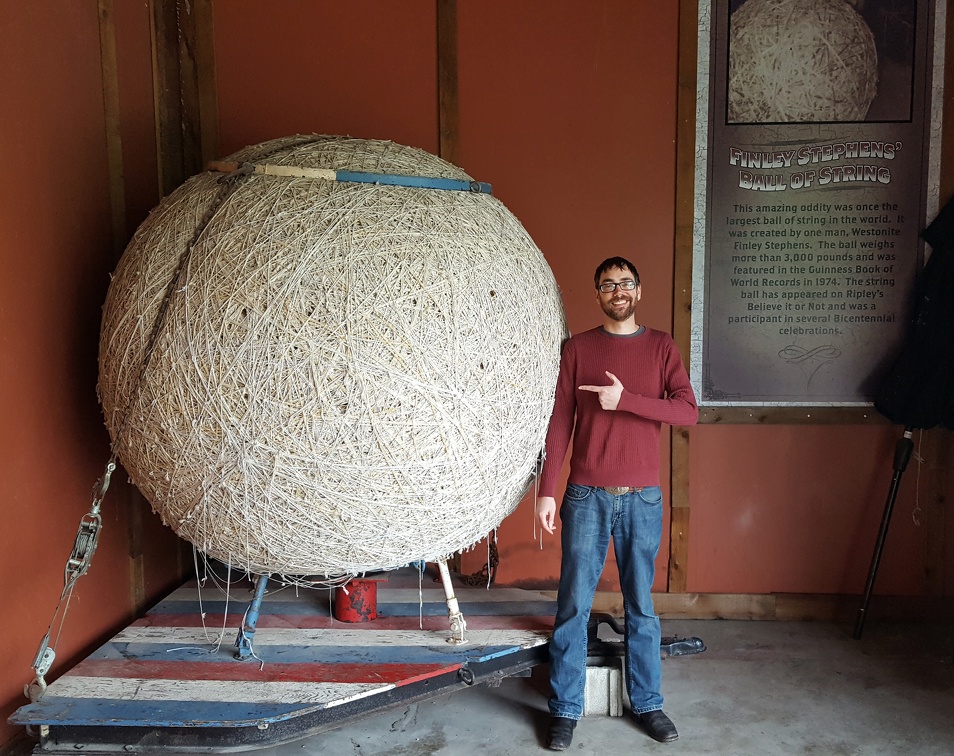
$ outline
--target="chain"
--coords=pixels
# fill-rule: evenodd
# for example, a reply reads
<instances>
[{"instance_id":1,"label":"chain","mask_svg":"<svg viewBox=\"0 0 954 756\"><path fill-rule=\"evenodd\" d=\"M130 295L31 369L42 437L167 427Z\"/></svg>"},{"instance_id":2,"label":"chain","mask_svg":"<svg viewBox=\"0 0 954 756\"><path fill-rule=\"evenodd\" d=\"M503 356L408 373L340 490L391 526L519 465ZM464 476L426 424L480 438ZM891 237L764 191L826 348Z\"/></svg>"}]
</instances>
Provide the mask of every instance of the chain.
<instances>
[{"instance_id":1,"label":"chain","mask_svg":"<svg viewBox=\"0 0 954 756\"><path fill-rule=\"evenodd\" d=\"M93 554L96 549L102 524L100 512L101 504L109 487L111 476L116 467L115 455L107 463L102 475L93 488L90 510L82 518L74 541L74 545L64 570L64 586L49 626L40 644L33 663L35 675L34 680L24 686L24 695L34 703L44 694L47 687L45 676L51 667L56 657L56 648L75 585L78 579L88 571Z\"/></svg>"}]
</instances>

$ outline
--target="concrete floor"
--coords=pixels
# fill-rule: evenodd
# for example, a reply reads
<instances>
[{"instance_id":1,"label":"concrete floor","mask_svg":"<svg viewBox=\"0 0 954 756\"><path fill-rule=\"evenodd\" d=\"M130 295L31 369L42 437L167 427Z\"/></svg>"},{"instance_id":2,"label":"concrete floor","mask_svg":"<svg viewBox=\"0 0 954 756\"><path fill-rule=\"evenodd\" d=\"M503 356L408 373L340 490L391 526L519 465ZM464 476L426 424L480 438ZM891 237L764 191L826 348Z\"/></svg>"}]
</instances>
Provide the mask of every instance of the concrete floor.
<instances>
[{"instance_id":1,"label":"concrete floor","mask_svg":"<svg viewBox=\"0 0 954 756\"><path fill-rule=\"evenodd\" d=\"M877 756L883 754L954 755L954 628L949 625L899 625L868 621L862 641L852 640L850 627L819 623L715 621L663 621L663 634L702 638L708 649L699 655L666 658L663 663L664 708L678 726L681 738L672 744L657 744L635 728L628 717L588 716L578 725L569 754L664 753L679 756L714 754L763 756L800 754ZM311 754L436 756L505 755L545 752L547 671L545 664L535 668L532 678L510 678L496 688L476 686L419 703L398 707L302 740L255 751L258 756L307 756ZM10 755L31 752L26 745Z\"/></svg>"},{"instance_id":2,"label":"concrete floor","mask_svg":"<svg viewBox=\"0 0 954 756\"><path fill-rule=\"evenodd\" d=\"M569 754L664 753L683 756L706 754L769 756L774 754L863 755L897 754L954 755L954 628L867 624L862 641L851 639L851 628L831 624L721 621L663 621L663 634L702 638L708 649L699 655L666 658L663 663L665 707L680 731L680 739L670 744L657 744L634 727L628 717L588 716L578 725ZM476 687L367 718L358 724L313 736L306 740L256 752L262 755L323 754L374 756L381 754L452 756L470 754L502 755L544 752L547 686L545 666L540 666L530 679L508 679L498 688Z\"/></svg>"}]
</instances>

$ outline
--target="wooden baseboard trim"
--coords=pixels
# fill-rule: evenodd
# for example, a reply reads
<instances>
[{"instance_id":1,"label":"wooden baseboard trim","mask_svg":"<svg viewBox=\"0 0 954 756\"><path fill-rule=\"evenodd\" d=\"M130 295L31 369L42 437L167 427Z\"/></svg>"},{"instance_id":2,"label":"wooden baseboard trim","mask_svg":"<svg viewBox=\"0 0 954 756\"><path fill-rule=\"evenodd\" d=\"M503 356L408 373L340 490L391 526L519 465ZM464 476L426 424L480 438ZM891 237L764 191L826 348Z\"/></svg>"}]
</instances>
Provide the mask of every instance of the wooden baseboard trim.
<instances>
[{"instance_id":1,"label":"wooden baseboard trim","mask_svg":"<svg viewBox=\"0 0 954 756\"><path fill-rule=\"evenodd\" d=\"M725 594L703 593L659 593L653 595L656 612L663 619L720 619L735 620L855 622L861 603L861 596L824 594ZM866 619L878 619L892 621L954 621L954 597L898 596L874 596L870 601ZM593 611L606 613L619 617L623 616L622 595L616 592L599 591L594 598ZM543 592L555 598L556 592Z\"/></svg>"}]
</instances>

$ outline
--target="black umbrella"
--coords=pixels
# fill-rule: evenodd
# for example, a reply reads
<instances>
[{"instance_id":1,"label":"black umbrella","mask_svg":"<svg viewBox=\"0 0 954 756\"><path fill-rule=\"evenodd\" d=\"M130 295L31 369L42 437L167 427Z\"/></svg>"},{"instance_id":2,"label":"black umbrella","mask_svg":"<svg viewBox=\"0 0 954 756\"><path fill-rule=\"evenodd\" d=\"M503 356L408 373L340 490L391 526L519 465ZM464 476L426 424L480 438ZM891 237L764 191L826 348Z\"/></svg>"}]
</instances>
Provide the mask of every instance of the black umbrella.
<instances>
[{"instance_id":1,"label":"black umbrella","mask_svg":"<svg viewBox=\"0 0 954 756\"><path fill-rule=\"evenodd\" d=\"M875 408L893 422L906 426L903 435L896 445L893 467L894 472L871 564L867 583L854 634L855 639L861 638L867 608L872 592L900 480L913 451L912 430L942 426L954 429L954 200L951 200L921 235L932 248L932 253L921 275L914 313L905 342L897 359L880 387L874 403Z\"/></svg>"}]
</instances>

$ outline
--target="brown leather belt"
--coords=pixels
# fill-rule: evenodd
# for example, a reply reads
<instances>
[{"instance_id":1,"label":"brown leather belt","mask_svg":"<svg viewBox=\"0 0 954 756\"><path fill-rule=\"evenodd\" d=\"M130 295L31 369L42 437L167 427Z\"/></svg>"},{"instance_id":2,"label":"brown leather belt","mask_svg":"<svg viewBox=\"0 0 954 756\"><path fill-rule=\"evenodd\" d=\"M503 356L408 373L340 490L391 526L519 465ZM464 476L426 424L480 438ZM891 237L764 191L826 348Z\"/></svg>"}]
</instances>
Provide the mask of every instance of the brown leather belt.
<instances>
[{"instance_id":1,"label":"brown leather belt","mask_svg":"<svg viewBox=\"0 0 954 756\"><path fill-rule=\"evenodd\" d=\"M603 490L612 495L618 496L630 493L639 492L644 489L641 487L603 487Z\"/></svg>"}]
</instances>

